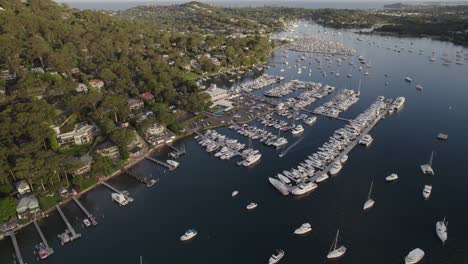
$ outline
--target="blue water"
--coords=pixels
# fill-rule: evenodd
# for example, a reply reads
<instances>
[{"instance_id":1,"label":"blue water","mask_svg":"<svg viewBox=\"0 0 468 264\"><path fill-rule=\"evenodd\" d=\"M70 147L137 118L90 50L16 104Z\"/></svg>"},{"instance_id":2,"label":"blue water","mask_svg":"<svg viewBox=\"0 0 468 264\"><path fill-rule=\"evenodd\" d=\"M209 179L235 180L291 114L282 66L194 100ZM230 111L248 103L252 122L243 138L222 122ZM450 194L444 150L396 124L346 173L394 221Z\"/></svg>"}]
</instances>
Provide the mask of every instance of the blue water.
<instances>
[{"instance_id":1,"label":"blue water","mask_svg":"<svg viewBox=\"0 0 468 264\"><path fill-rule=\"evenodd\" d=\"M229 7L248 7L271 6L276 6L300 8L308 8L312 9L325 8L350 9L378 9L384 7L382 6L388 2L344 2L324 1L320 2L312 1L262 1L259 0L255 1L215 1L199 1L201 2L208 3L213 5ZM82 9L103 10L123 10L142 5L149 5L153 4L160 5L171 5L185 3L190 1L130 1L122 2L102 1L92 2L88 1L80 2L71 0L73 1L65 1L70 7Z\"/></svg>"},{"instance_id":2,"label":"blue water","mask_svg":"<svg viewBox=\"0 0 468 264\"><path fill-rule=\"evenodd\" d=\"M293 264L312 263L323 263L336 231L339 227L342 235L341 243L348 248L347 254L337 262L354 264L371 263L392 264L403 263L403 258L410 250L419 247L426 252L424 264L464 263L468 262L468 232L467 219L468 197L465 190L468 185L468 141L466 137L468 130L468 64L443 66L440 59L444 52L454 60L457 50L467 54L468 50L450 43L416 38L386 38L378 36L362 36L364 41L358 41L356 35L348 31L343 32L342 37L329 28L324 35L324 28L302 24L296 34L307 34L332 39L342 39L345 45L357 49L357 54L351 59L357 64L357 55L363 55L371 61L372 66L367 77L346 63L339 67L335 64L326 71L340 71L342 77L323 77L317 69L315 59L308 58L305 65L312 67L312 76L307 76L308 68L300 76L294 68L280 72L283 50L277 50L272 56L267 73L284 76L286 80L297 79L321 82L340 88L357 88L360 78L362 82L360 101L344 113L344 117L353 118L363 111L381 94L387 97L406 96L406 105L401 111L385 118L371 132L375 142L368 148L356 147L349 155L349 159L340 174L319 185L317 190L302 198L284 197L271 187L267 178L296 165L325 142L335 129L344 126L344 122L320 117L314 126L306 128L302 140L283 157L278 157L279 152L254 141L254 146L263 154L261 162L251 169L237 166L234 161L220 160L207 153L191 137L177 143L186 145L188 154L180 159L181 167L172 172L166 172L149 161L143 161L132 169L134 173L159 177L161 182L150 189L125 176L113 178L110 182L119 188L129 190L136 202L123 209L111 201L109 190L101 185L79 199L97 216L100 223L96 228L88 229L81 226L83 215L74 203L62 207L83 237L73 243L61 246L56 235L66 228L55 212L47 219L39 222L56 253L44 262L51 264L137 263L142 255L145 263L214 263L265 263L276 248L282 248L286 253L283 263ZM36 263L32 254L33 245L40 241L31 225L16 235L27 263ZM448 239L444 247L435 234L435 223L445 216L450 223ZM12 245L8 239L0 242L0 263L12 263ZM418 165L427 162L433 149L436 153L433 164L436 176L423 176ZM362 211L371 179L374 181L374 206L367 214ZM305 222L310 222L313 229L310 235L303 237L293 236L292 231ZM183 244L177 239L188 229L194 227L200 234L192 241ZM426 201L421 197L424 184L433 184L432 196ZM383 178L393 172L397 172L401 179L395 184L387 184ZM218 130L247 144L247 139L224 127ZM444 143L434 138L440 132L447 132L450 139ZM258 202L259 207L250 213L244 207L252 201ZM294 65L299 53L289 52L289 65ZM311 105L311 109L329 100L330 96ZM387 48L396 46L406 48L399 53ZM236 189L240 191L239 196L233 200L230 193ZM431 63L428 58L434 51L438 60ZM417 91L414 86L418 83L424 86L424 91ZM410 84L404 81L406 75L415 80ZM353 78L344 77L352 70ZM288 134L290 145L295 141ZM165 159L166 152L157 154ZM229 88L229 82L219 84Z\"/></svg>"}]
</instances>

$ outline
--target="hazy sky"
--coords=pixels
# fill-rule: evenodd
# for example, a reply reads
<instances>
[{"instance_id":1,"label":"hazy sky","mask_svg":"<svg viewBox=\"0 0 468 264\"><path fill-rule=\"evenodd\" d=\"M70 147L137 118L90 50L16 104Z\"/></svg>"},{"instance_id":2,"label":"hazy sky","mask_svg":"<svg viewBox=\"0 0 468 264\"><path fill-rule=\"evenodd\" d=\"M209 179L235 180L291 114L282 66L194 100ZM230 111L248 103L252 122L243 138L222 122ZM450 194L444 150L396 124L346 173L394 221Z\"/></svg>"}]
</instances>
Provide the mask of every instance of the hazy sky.
<instances>
[{"instance_id":1,"label":"hazy sky","mask_svg":"<svg viewBox=\"0 0 468 264\"><path fill-rule=\"evenodd\" d=\"M372 3L376 3L383 2L381 3L396 2L454 2L465 2L467 1L453 0L446 0L442 1L432 0L394 0L396 1L388 0L372 0L368 1L364 0L328 0L330 1L324 0L280 0L277 2L314 2L321 3L330 2L334 3L341 2L348 2L366 3L364 2ZM56 0L56 2L96 2L94 3L101 2L132 2L136 3L141 2L155 2L153 3L162 2L166 3L168 2L172 2L171 0ZM245 3L252 2L267 2L271 3L276 1L268 0L199 0L197 1L204 2L247 2ZM192 0L174 0L173 2L188 2Z\"/></svg>"}]
</instances>

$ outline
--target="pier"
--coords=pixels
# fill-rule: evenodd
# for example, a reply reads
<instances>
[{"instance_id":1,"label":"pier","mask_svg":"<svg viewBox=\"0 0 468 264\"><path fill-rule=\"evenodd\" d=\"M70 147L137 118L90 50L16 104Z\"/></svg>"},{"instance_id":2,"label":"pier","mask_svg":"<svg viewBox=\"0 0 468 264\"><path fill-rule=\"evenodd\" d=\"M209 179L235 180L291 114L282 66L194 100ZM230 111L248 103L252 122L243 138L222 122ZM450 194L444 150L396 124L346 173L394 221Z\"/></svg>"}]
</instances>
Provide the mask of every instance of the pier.
<instances>
[{"instance_id":1,"label":"pier","mask_svg":"<svg viewBox=\"0 0 468 264\"><path fill-rule=\"evenodd\" d=\"M15 252L15 254L19 264L24 264L24 262L18 245L16 237L13 231L11 231L9 232L4 235L9 236L10 236L12 241Z\"/></svg>"},{"instance_id":2,"label":"pier","mask_svg":"<svg viewBox=\"0 0 468 264\"><path fill-rule=\"evenodd\" d=\"M84 206L76 197L72 197L73 200L83 212L90 221L93 226L96 226L98 223L94 216L87 210Z\"/></svg>"},{"instance_id":3,"label":"pier","mask_svg":"<svg viewBox=\"0 0 468 264\"><path fill-rule=\"evenodd\" d=\"M44 248L47 252L47 253L49 256L53 254L54 252L54 250L49 246L48 242L45 237L36 220L33 220L33 223L42 241L42 244L46 247Z\"/></svg>"},{"instance_id":4,"label":"pier","mask_svg":"<svg viewBox=\"0 0 468 264\"><path fill-rule=\"evenodd\" d=\"M129 176L144 184L148 187L150 187L154 185L157 181L157 180L150 177L142 176L137 175L127 170L125 170L124 173Z\"/></svg>"},{"instance_id":5,"label":"pier","mask_svg":"<svg viewBox=\"0 0 468 264\"><path fill-rule=\"evenodd\" d=\"M145 158L156 163L157 164L162 166L170 170L173 170L177 168L167 163L151 157L147 156L145 156Z\"/></svg>"},{"instance_id":6,"label":"pier","mask_svg":"<svg viewBox=\"0 0 468 264\"><path fill-rule=\"evenodd\" d=\"M186 151L185 146L183 146L180 148L179 149L170 144L167 145L167 146L172 149L177 156L180 156L186 154Z\"/></svg>"},{"instance_id":7,"label":"pier","mask_svg":"<svg viewBox=\"0 0 468 264\"><path fill-rule=\"evenodd\" d=\"M121 191L114 187L108 183L106 182L102 182L102 184L110 189L115 192L120 194L124 195L126 199L130 202L132 202L135 200L129 196L129 192L125 191Z\"/></svg>"},{"instance_id":8,"label":"pier","mask_svg":"<svg viewBox=\"0 0 468 264\"><path fill-rule=\"evenodd\" d=\"M339 120L347 122L349 122L352 120L345 118L344 118L337 116L336 117L334 116L329 115L322 113L315 112L315 111L303 108L300 110L304 110L303 111L311 113L315 115L318 115L326 117L333 119Z\"/></svg>"},{"instance_id":9,"label":"pier","mask_svg":"<svg viewBox=\"0 0 468 264\"><path fill-rule=\"evenodd\" d=\"M65 243L69 241L72 241L76 239L81 237L81 234L76 232L68 220L59 206L60 205L56 205L56 208L66 225L67 226L67 230L62 234L61 239L62 237L62 242ZM69 236L67 231L71 232L71 236ZM68 239L68 240L66 239L67 237Z\"/></svg>"}]
</instances>

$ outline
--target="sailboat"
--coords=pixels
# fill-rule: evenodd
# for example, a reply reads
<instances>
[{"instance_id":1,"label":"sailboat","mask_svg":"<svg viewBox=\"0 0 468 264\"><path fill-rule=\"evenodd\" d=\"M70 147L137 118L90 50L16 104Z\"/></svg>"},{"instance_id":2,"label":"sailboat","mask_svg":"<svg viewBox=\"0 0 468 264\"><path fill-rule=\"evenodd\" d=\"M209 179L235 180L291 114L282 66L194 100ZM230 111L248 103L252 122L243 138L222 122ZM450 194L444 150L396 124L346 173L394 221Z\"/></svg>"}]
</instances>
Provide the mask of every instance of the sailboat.
<instances>
[{"instance_id":1,"label":"sailboat","mask_svg":"<svg viewBox=\"0 0 468 264\"><path fill-rule=\"evenodd\" d=\"M330 259L334 259L338 258L342 256L346 253L347 249L345 246L343 246L337 247L339 235L339 230L338 228L336 235L334 242L333 242L329 252L327 255L327 258Z\"/></svg>"},{"instance_id":2,"label":"sailboat","mask_svg":"<svg viewBox=\"0 0 468 264\"><path fill-rule=\"evenodd\" d=\"M363 207L363 210L365 210L369 209L374 206L375 201L371 198L372 189L373 185L373 181L372 180L370 187L367 199Z\"/></svg>"},{"instance_id":3,"label":"sailboat","mask_svg":"<svg viewBox=\"0 0 468 264\"><path fill-rule=\"evenodd\" d=\"M434 172L432 168L432 164L434 155L434 151L432 151L431 154L430 159L428 163L429 164L424 164L420 166L423 173L425 174L434 175Z\"/></svg>"},{"instance_id":4,"label":"sailboat","mask_svg":"<svg viewBox=\"0 0 468 264\"><path fill-rule=\"evenodd\" d=\"M444 244L447 239L448 235L447 233L448 225L448 221L445 220L445 216L444 219L442 221L438 221L436 224L436 232L439 238Z\"/></svg>"}]
</instances>

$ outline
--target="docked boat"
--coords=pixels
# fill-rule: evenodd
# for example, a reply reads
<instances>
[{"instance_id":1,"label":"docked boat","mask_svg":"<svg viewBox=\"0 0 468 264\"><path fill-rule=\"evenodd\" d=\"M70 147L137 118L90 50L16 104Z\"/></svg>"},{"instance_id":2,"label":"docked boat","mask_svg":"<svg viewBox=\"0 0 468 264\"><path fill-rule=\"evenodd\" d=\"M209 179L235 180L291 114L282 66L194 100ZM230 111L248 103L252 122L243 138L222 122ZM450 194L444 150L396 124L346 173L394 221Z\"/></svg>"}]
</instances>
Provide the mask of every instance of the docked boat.
<instances>
[{"instance_id":1,"label":"docked boat","mask_svg":"<svg viewBox=\"0 0 468 264\"><path fill-rule=\"evenodd\" d=\"M347 163L346 162L348 159L348 155L343 155L340 159L341 164Z\"/></svg>"},{"instance_id":2,"label":"docked boat","mask_svg":"<svg viewBox=\"0 0 468 264\"><path fill-rule=\"evenodd\" d=\"M373 183L372 181L371 183L367 199L363 207L363 210L367 210L373 207L375 203L375 201L371 198Z\"/></svg>"},{"instance_id":3,"label":"docked boat","mask_svg":"<svg viewBox=\"0 0 468 264\"><path fill-rule=\"evenodd\" d=\"M393 173L391 174L384 179L388 182L392 182L395 181L399 178L397 174Z\"/></svg>"},{"instance_id":4,"label":"docked boat","mask_svg":"<svg viewBox=\"0 0 468 264\"><path fill-rule=\"evenodd\" d=\"M176 168L180 165L177 161L171 160L167 160L166 162L171 166L174 168Z\"/></svg>"},{"instance_id":5,"label":"docked boat","mask_svg":"<svg viewBox=\"0 0 468 264\"><path fill-rule=\"evenodd\" d=\"M88 218L84 218L86 219L83 219L83 222L86 227L90 227L91 225L91 223L89 219Z\"/></svg>"},{"instance_id":6,"label":"docked boat","mask_svg":"<svg viewBox=\"0 0 468 264\"><path fill-rule=\"evenodd\" d=\"M302 224L299 228L295 229L294 234L298 235L302 235L307 233L311 231L312 231L312 229L310 223L306 223Z\"/></svg>"},{"instance_id":7,"label":"docked boat","mask_svg":"<svg viewBox=\"0 0 468 264\"><path fill-rule=\"evenodd\" d=\"M367 147L373 142L373 138L368 134L364 135L359 141L359 144L364 145Z\"/></svg>"},{"instance_id":8,"label":"docked boat","mask_svg":"<svg viewBox=\"0 0 468 264\"><path fill-rule=\"evenodd\" d=\"M405 101L405 97L399 97L394 101L393 106L393 108L396 110L402 109L400 108L404 105Z\"/></svg>"},{"instance_id":9,"label":"docked boat","mask_svg":"<svg viewBox=\"0 0 468 264\"><path fill-rule=\"evenodd\" d=\"M345 246L340 246L338 247L339 230L338 230L334 241L327 256L328 259L334 259L338 258L342 256L346 253L347 249Z\"/></svg>"},{"instance_id":10,"label":"docked boat","mask_svg":"<svg viewBox=\"0 0 468 264\"><path fill-rule=\"evenodd\" d=\"M274 178L269 177L269 182L279 191L284 195L288 195L289 193L289 188L281 181Z\"/></svg>"},{"instance_id":11,"label":"docked boat","mask_svg":"<svg viewBox=\"0 0 468 264\"><path fill-rule=\"evenodd\" d=\"M305 119L304 123L306 123L308 125L312 125L316 122L317 118L316 116L311 116L313 117L308 117L310 118Z\"/></svg>"},{"instance_id":12,"label":"docked boat","mask_svg":"<svg viewBox=\"0 0 468 264\"><path fill-rule=\"evenodd\" d=\"M430 197L432 190L432 186L430 185L425 185L423 191L423 196L426 200L427 199Z\"/></svg>"},{"instance_id":13,"label":"docked boat","mask_svg":"<svg viewBox=\"0 0 468 264\"><path fill-rule=\"evenodd\" d=\"M298 125L294 127L291 132L294 135L298 135L304 132L304 127L303 129L302 125Z\"/></svg>"},{"instance_id":14,"label":"docked boat","mask_svg":"<svg viewBox=\"0 0 468 264\"><path fill-rule=\"evenodd\" d=\"M120 193L115 193L115 192L111 194L112 200L118 203L120 206L124 206L128 204L129 203L128 199L124 195Z\"/></svg>"},{"instance_id":15,"label":"docked boat","mask_svg":"<svg viewBox=\"0 0 468 264\"><path fill-rule=\"evenodd\" d=\"M281 174L278 174L278 178L285 184L290 184L291 182L291 180L285 176Z\"/></svg>"},{"instance_id":16,"label":"docked boat","mask_svg":"<svg viewBox=\"0 0 468 264\"><path fill-rule=\"evenodd\" d=\"M318 177L317 176L316 182L317 182L319 183L324 181L328 179L330 177L325 173L323 174Z\"/></svg>"},{"instance_id":17,"label":"docked boat","mask_svg":"<svg viewBox=\"0 0 468 264\"><path fill-rule=\"evenodd\" d=\"M232 197L236 197L237 196L239 192L236 190L232 192Z\"/></svg>"},{"instance_id":18,"label":"docked boat","mask_svg":"<svg viewBox=\"0 0 468 264\"><path fill-rule=\"evenodd\" d=\"M260 154L253 154L255 155L251 155L247 156L247 157L243 163L244 166L247 167L252 165L259 161L262 155Z\"/></svg>"},{"instance_id":19,"label":"docked boat","mask_svg":"<svg viewBox=\"0 0 468 264\"><path fill-rule=\"evenodd\" d=\"M424 251L418 248L417 248L409 252L409 253L405 258L405 264L413 264L417 263L423 258L425 254Z\"/></svg>"},{"instance_id":20,"label":"docked boat","mask_svg":"<svg viewBox=\"0 0 468 264\"><path fill-rule=\"evenodd\" d=\"M246 209L251 210L255 209L258 205L256 203L252 202L250 203L246 206Z\"/></svg>"},{"instance_id":21,"label":"docked boat","mask_svg":"<svg viewBox=\"0 0 468 264\"><path fill-rule=\"evenodd\" d=\"M42 243L41 243L37 245L36 246L37 253L40 259L43 260L50 256L48 249L47 251L47 247Z\"/></svg>"},{"instance_id":22,"label":"docked boat","mask_svg":"<svg viewBox=\"0 0 468 264\"><path fill-rule=\"evenodd\" d=\"M280 250L276 250L276 251L269 259L269 264L273 264L277 263L283 258L285 254L283 250L279 249Z\"/></svg>"},{"instance_id":23,"label":"docked boat","mask_svg":"<svg viewBox=\"0 0 468 264\"><path fill-rule=\"evenodd\" d=\"M197 235L197 231L194 229L190 229L186 231L180 238L181 241L185 241L189 240L193 238Z\"/></svg>"},{"instance_id":24,"label":"docked boat","mask_svg":"<svg viewBox=\"0 0 468 264\"><path fill-rule=\"evenodd\" d=\"M337 162L334 162L330 170L330 175L332 175L332 176L337 174L341 171L342 167L341 163L339 161L335 161Z\"/></svg>"},{"instance_id":25,"label":"docked boat","mask_svg":"<svg viewBox=\"0 0 468 264\"><path fill-rule=\"evenodd\" d=\"M316 184L312 182L308 182L306 183L302 183L295 187L291 192L292 194L297 195L302 195L308 193L317 188L317 184Z\"/></svg>"},{"instance_id":26,"label":"docked boat","mask_svg":"<svg viewBox=\"0 0 468 264\"><path fill-rule=\"evenodd\" d=\"M437 235L442 242L444 244L448 237L447 228L448 230L448 221L445 220L445 216L444 219L442 221L438 221L436 224L436 231Z\"/></svg>"}]
</instances>

